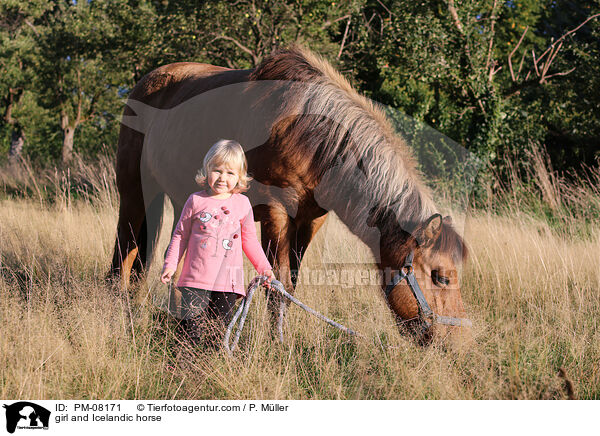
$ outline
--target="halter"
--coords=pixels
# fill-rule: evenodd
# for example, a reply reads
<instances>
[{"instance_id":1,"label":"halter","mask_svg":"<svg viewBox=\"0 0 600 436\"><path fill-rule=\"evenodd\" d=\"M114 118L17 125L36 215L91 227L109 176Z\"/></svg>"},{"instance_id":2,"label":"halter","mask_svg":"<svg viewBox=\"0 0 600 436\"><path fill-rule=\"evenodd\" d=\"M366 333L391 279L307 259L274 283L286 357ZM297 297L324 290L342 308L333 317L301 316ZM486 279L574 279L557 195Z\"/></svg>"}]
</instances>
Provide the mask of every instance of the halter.
<instances>
[{"instance_id":1,"label":"halter","mask_svg":"<svg viewBox=\"0 0 600 436\"><path fill-rule=\"evenodd\" d=\"M457 326L471 327L472 323L469 319L445 316L441 316L434 313L428 304L426 299L415 277L413 266L414 251L410 251L405 260L404 265L392 278L390 282L385 289L385 295L389 302L389 295L396 286L405 279L417 302L419 314L419 319L423 333L431 328L433 323L437 323L446 325Z\"/></svg>"}]
</instances>

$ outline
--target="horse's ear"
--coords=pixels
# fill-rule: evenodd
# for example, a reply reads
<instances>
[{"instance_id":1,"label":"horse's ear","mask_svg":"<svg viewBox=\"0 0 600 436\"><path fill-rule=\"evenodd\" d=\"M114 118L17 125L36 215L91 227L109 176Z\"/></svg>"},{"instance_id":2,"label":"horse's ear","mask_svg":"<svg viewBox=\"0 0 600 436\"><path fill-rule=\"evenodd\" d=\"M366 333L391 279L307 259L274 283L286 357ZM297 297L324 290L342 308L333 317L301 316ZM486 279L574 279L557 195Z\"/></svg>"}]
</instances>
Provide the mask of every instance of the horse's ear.
<instances>
[{"instance_id":1,"label":"horse's ear","mask_svg":"<svg viewBox=\"0 0 600 436\"><path fill-rule=\"evenodd\" d=\"M434 214L419 228L415 234L415 237L421 247L427 247L433 244L439 236L441 232L443 220L441 214Z\"/></svg>"}]
</instances>

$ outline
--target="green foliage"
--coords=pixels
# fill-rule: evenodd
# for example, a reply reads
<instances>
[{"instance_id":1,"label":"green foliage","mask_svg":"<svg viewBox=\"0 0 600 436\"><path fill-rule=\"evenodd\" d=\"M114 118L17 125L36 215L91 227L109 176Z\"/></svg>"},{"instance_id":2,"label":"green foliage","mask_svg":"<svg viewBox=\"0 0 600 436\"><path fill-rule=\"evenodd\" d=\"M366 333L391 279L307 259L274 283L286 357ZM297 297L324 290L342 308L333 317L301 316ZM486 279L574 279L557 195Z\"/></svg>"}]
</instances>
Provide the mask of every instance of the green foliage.
<instances>
[{"instance_id":1,"label":"green foliage","mask_svg":"<svg viewBox=\"0 0 600 436\"><path fill-rule=\"evenodd\" d=\"M492 167L496 173L507 174L506 152L526 149L532 144L545 144L556 169L577 168L581 161L593 165L600 152L600 121L597 113L600 48L600 20L594 19L563 39L559 51L552 44L600 10L599 0L556 2L549 0L411 2L407 0L289 0L281 2L270 0L211 1L127 0L62 1L40 0L26 3L6 0L0 6L0 95L5 116L0 127L0 144L3 155L7 153L13 133L21 127L26 140L25 151L33 159L50 161L60 159L68 129L74 130L74 151L91 157L104 147L115 150L123 99L142 76L160 65L181 61L199 61L235 68L252 68L276 48L301 42L327 58L364 94L419 123L431 127L473 153L486 165L482 181L489 184ZM458 160L444 143L439 150L417 144L417 154L424 159L427 173L445 174ZM555 56L543 76L538 70L549 57ZM416 130L408 136L423 137ZM526 159L516 163L526 168ZM550 48L550 55L542 56Z\"/></svg>"},{"instance_id":2,"label":"green foliage","mask_svg":"<svg viewBox=\"0 0 600 436\"><path fill-rule=\"evenodd\" d=\"M43 0L37 0L29 2L22 2L11 0L0 3L0 106L3 116L0 122L1 140L3 156L7 156L13 136L24 138L36 134L28 123L29 119L42 117L35 111L36 105L28 88L36 75L36 60L40 54L37 44L39 32L36 22L50 8L50 2ZM33 114L19 109L24 108L33 109ZM37 136L32 142L40 141Z\"/></svg>"},{"instance_id":3,"label":"green foliage","mask_svg":"<svg viewBox=\"0 0 600 436\"><path fill-rule=\"evenodd\" d=\"M478 156L485 165L479 179L479 194L498 177L506 180L513 165L527 167L526 151L534 144L547 144L554 168L561 170L578 169L581 161L592 164L599 154L598 115L598 72L599 18L591 19L577 32L563 36L600 11L599 2L507 1L453 1L421 3L400 0L386 1L372 0L361 10L364 29L355 33L344 59L345 66L359 70L353 73L359 85L370 97L414 118L416 127L421 123L431 126ZM442 173L456 162L430 153L435 147L442 156L445 145L439 141L434 147L430 141L415 146L420 162L437 168L422 168L427 172ZM517 162L506 162L505 155L514 153L521 159Z\"/></svg>"},{"instance_id":4,"label":"green foliage","mask_svg":"<svg viewBox=\"0 0 600 436\"><path fill-rule=\"evenodd\" d=\"M233 68L253 68L266 56L279 47L297 43L309 45L316 51L326 56L334 54L338 46L330 40L330 32L339 18L355 7L355 1L296 0L283 2L270 0L241 0L236 2L233 8L229 2L221 1L211 1L200 3L193 1L167 2L155 2L164 28L168 28L168 41L164 41L177 57L184 53L187 60L211 62Z\"/></svg>"},{"instance_id":5,"label":"green foliage","mask_svg":"<svg viewBox=\"0 0 600 436\"><path fill-rule=\"evenodd\" d=\"M26 140L25 152L31 156L41 164L46 163L49 159L54 160L60 158L60 147L56 145L61 143L62 134L60 127L53 112L40 106L39 101L36 94L30 91L25 91L19 105L15 109L15 116L23 126ZM6 159L6 153L3 153L2 159ZM5 148L8 149L8 140Z\"/></svg>"}]
</instances>

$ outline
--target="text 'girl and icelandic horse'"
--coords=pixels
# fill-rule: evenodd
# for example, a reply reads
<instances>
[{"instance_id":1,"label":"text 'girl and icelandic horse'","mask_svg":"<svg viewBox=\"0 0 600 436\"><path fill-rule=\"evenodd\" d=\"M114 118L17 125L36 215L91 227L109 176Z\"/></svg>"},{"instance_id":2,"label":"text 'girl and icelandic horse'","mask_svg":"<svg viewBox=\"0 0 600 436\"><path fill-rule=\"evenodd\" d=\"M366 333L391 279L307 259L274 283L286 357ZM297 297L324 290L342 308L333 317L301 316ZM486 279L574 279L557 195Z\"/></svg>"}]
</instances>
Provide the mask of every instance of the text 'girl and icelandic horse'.
<instances>
[{"instance_id":1,"label":"text 'girl and icelandic horse'","mask_svg":"<svg viewBox=\"0 0 600 436\"><path fill-rule=\"evenodd\" d=\"M120 211L111 274L129 282L131 272L140 275L152 258L162 220L164 195L169 195L177 218L188 196L199 189L193 179L209 147L221 138L234 139L243 145L248 161L249 174L254 178L247 193L253 207L255 219L261 222L261 242L277 277L288 291L293 291L302 259L308 245L331 210L369 247L380 270L400 271L391 284L383 283L385 297L399 324L422 340L463 330L455 326L465 316L456 268L468 254L465 245L453 227L449 217L442 218L432 201L430 191L422 181L410 148L394 131L384 113L369 100L358 94L330 64L305 48L295 47L273 53L254 70L236 70L200 63L175 63L158 68L145 76L132 91L124 111L117 153L117 183L120 195ZM279 296L269 293L269 305L275 318L285 307ZM458 320L440 323L435 320Z\"/></svg>"}]
</instances>

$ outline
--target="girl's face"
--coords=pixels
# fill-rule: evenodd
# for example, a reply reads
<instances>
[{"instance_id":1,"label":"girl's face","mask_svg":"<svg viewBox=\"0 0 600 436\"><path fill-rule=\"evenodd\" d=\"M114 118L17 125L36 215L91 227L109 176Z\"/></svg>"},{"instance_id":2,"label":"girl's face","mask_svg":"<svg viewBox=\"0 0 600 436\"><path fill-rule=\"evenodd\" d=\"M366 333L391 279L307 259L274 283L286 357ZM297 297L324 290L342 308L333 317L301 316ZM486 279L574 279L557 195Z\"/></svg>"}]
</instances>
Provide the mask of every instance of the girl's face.
<instances>
[{"instance_id":1,"label":"girl's face","mask_svg":"<svg viewBox=\"0 0 600 436\"><path fill-rule=\"evenodd\" d=\"M239 169L223 163L224 164L217 165L209 169L207 176L207 180L208 184L215 195L230 193L236 186L239 180Z\"/></svg>"}]
</instances>

